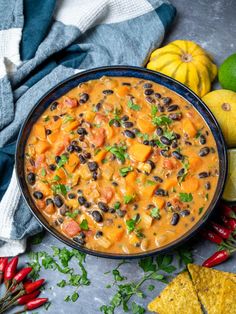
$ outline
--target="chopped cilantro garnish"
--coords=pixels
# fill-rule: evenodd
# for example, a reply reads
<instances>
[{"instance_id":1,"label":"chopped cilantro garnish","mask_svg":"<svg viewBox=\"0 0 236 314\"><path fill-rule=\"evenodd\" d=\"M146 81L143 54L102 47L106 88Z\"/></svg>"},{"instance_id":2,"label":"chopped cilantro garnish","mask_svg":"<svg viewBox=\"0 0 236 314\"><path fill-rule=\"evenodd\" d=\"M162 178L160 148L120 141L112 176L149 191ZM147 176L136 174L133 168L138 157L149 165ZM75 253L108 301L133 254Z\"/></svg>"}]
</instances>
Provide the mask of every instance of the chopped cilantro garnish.
<instances>
[{"instance_id":1,"label":"chopped cilantro garnish","mask_svg":"<svg viewBox=\"0 0 236 314\"><path fill-rule=\"evenodd\" d=\"M135 197L133 196L135 195L125 195L124 198L124 203L127 204L128 204L133 201Z\"/></svg>"},{"instance_id":2,"label":"chopped cilantro garnish","mask_svg":"<svg viewBox=\"0 0 236 314\"><path fill-rule=\"evenodd\" d=\"M156 206L155 208L152 208L150 214L152 218L159 219L161 218L159 210Z\"/></svg>"},{"instance_id":3,"label":"chopped cilantro garnish","mask_svg":"<svg viewBox=\"0 0 236 314\"><path fill-rule=\"evenodd\" d=\"M83 230L89 230L88 223L89 222L85 219L84 218L80 224L80 228Z\"/></svg>"},{"instance_id":4,"label":"chopped cilantro garnish","mask_svg":"<svg viewBox=\"0 0 236 314\"><path fill-rule=\"evenodd\" d=\"M60 167L64 166L64 164L66 164L68 160L68 157L64 154L63 154L60 156L61 158L58 163L57 166L58 168L62 168Z\"/></svg>"},{"instance_id":5,"label":"chopped cilantro garnish","mask_svg":"<svg viewBox=\"0 0 236 314\"><path fill-rule=\"evenodd\" d=\"M113 146L107 146L106 149L108 151L115 155L119 161L120 160L123 164L125 162L126 156L126 148L125 146L121 146L115 145Z\"/></svg>"},{"instance_id":6,"label":"chopped cilantro garnish","mask_svg":"<svg viewBox=\"0 0 236 314\"><path fill-rule=\"evenodd\" d=\"M206 193L205 198L207 201L209 199L209 195L210 194Z\"/></svg>"},{"instance_id":7,"label":"chopped cilantro garnish","mask_svg":"<svg viewBox=\"0 0 236 314\"><path fill-rule=\"evenodd\" d=\"M50 119L50 117L49 116L45 116L44 118L44 122L48 122Z\"/></svg>"},{"instance_id":8,"label":"chopped cilantro garnish","mask_svg":"<svg viewBox=\"0 0 236 314\"><path fill-rule=\"evenodd\" d=\"M79 212L79 210L75 210L72 212L66 212L66 216L71 218L74 219L78 216Z\"/></svg>"},{"instance_id":9,"label":"chopped cilantro garnish","mask_svg":"<svg viewBox=\"0 0 236 314\"><path fill-rule=\"evenodd\" d=\"M141 107L139 105L135 104L134 104L132 100L129 100L127 104L129 106L127 107L135 111L140 111Z\"/></svg>"},{"instance_id":10,"label":"chopped cilantro garnish","mask_svg":"<svg viewBox=\"0 0 236 314\"><path fill-rule=\"evenodd\" d=\"M156 182L151 180L147 180L146 182L146 186L147 185L151 186L156 185Z\"/></svg>"},{"instance_id":11,"label":"chopped cilantro garnish","mask_svg":"<svg viewBox=\"0 0 236 314\"><path fill-rule=\"evenodd\" d=\"M132 166L129 166L121 168L120 167L119 172L122 177L125 177L129 172L133 171L133 167Z\"/></svg>"},{"instance_id":12,"label":"chopped cilantro garnish","mask_svg":"<svg viewBox=\"0 0 236 314\"><path fill-rule=\"evenodd\" d=\"M113 207L116 211L117 210L120 208L121 204L120 202L116 202Z\"/></svg>"},{"instance_id":13,"label":"chopped cilantro garnish","mask_svg":"<svg viewBox=\"0 0 236 314\"><path fill-rule=\"evenodd\" d=\"M66 195L68 191L70 188L67 186L63 184L58 184L56 185L52 185L51 187L53 191L55 194L59 194Z\"/></svg>"},{"instance_id":14,"label":"chopped cilantro garnish","mask_svg":"<svg viewBox=\"0 0 236 314\"><path fill-rule=\"evenodd\" d=\"M138 214L137 213L134 217L126 221L126 223L127 229L129 233L135 230L136 225L140 222L140 215Z\"/></svg>"},{"instance_id":15,"label":"chopped cilantro garnish","mask_svg":"<svg viewBox=\"0 0 236 314\"><path fill-rule=\"evenodd\" d=\"M53 181L60 181L61 180L60 176L56 175L53 177Z\"/></svg>"},{"instance_id":16,"label":"chopped cilantro garnish","mask_svg":"<svg viewBox=\"0 0 236 314\"><path fill-rule=\"evenodd\" d=\"M168 125L172 123L172 120L168 117L164 115L161 116L155 117L152 118L153 125L154 124L159 126L162 125Z\"/></svg>"},{"instance_id":17,"label":"chopped cilantro garnish","mask_svg":"<svg viewBox=\"0 0 236 314\"><path fill-rule=\"evenodd\" d=\"M180 200L183 202L191 202L193 199L193 197L191 193L179 193Z\"/></svg>"},{"instance_id":18,"label":"chopped cilantro garnish","mask_svg":"<svg viewBox=\"0 0 236 314\"><path fill-rule=\"evenodd\" d=\"M200 207L198 211L199 215L203 212L204 207Z\"/></svg>"},{"instance_id":19,"label":"chopped cilantro garnish","mask_svg":"<svg viewBox=\"0 0 236 314\"><path fill-rule=\"evenodd\" d=\"M151 108L151 114L153 118L155 117L158 111L158 107L156 105L152 105Z\"/></svg>"},{"instance_id":20,"label":"chopped cilantro garnish","mask_svg":"<svg viewBox=\"0 0 236 314\"><path fill-rule=\"evenodd\" d=\"M41 176L45 177L46 176L46 172L45 168L42 168L41 171Z\"/></svg>"},{"instance_id":21,"label":"chopped cilantro garnish","mask_svg":"<svg viewBox=\"0 0 236 314\"><path fill-rule=\"evenodd\" d=\"M74 116L73 118L72 116L68 114L63 117L63 122L61 123L65 124L69 122L74 120Z\"/></svg>"}]
</instances>

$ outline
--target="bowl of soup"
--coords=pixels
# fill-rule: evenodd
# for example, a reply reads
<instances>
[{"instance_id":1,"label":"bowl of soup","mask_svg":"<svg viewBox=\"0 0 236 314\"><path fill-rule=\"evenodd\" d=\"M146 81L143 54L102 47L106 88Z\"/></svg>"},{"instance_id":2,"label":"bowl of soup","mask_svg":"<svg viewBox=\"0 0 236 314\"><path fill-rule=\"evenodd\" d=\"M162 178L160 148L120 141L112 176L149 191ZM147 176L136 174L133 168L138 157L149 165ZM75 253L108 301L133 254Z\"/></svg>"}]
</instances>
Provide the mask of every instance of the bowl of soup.
<instances>
[{"instance_id":1,"label":"bowl of soup","mask_svg":"<svg viewBox=\"0 0 236 314\"><path fill-rule=\"evenodd\" d=\"M84 252L104 257L121 258L141 257L169 250L189 239L206 221L214 209L222 193L227 173L227 160L225 144L221 131L213 115L202 101L188 88L176 81L162 74L141 68L125 66L114 66L94 69L77 74L56 86L41 98L29 114L21 130L18 141L16 155L16 169L22 193L30 209L42 225L61 241Z\"/></svg>"}]
</instances>

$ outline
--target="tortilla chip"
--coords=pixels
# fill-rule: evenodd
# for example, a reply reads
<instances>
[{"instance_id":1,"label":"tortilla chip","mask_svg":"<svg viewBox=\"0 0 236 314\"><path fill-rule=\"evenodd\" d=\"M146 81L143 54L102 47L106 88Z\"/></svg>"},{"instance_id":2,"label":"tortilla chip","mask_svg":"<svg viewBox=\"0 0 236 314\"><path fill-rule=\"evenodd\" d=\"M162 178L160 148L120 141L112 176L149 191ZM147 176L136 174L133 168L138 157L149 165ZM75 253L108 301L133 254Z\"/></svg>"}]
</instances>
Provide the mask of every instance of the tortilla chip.
<instances>
[{"instance_id":1,"label":"tortilla chip","mask_svg":"<svg viewBox=\"0 0 236 314\"><path fill-rule=\"evenodd\" d=\"M232 280L228 278L227 278L224 283L224 288L222 294L221 301L221 305L219 313L224 314L236 314L236 280L235 282Z\"/></svg>"},{"instance_id":2,"label":"tortilla chip","mask_svg":"<svg viewBox=\"0 0 236 314\"><path fill-rule=\"evenodd\" d=\"M225 280L229 277L232 281L236 282L236 274L229 273L220 271L214 269L208 268L193 264L189 264L188 267L193 283L199 298L201 302L207 311L208 314L217 314L221 313L220 311L221 301L221 297L224 285L225 285Z\"/></svg>"},{"instance_id":3,"label":"tortilla chip","mask_svg":"<svg viewBox=\"0 0 236 314\"><path fill-rule=\"evenodd\" d=\"M187 272L183 272L173 279L173 281L163 290L159 296L155 298L152 302L150 302L148 306L148 310L161 314L202 314L201 306L189 275Z\"/></svg>"}]
</instances>

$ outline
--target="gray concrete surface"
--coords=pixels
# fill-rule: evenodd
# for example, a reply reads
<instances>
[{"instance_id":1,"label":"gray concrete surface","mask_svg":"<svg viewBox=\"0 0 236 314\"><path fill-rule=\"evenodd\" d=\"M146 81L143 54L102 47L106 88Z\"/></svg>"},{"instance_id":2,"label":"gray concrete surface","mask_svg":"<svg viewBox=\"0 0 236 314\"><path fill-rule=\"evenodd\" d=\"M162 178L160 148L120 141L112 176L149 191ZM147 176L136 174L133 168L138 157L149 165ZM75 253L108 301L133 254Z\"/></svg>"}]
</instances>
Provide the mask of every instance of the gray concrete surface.
<instances>
[{"instance_id":1,"label":"gray concrete surface","mask_svg":"<svg viewBox=\"0 0 236 314\"><path fill-rule=\"evenodd\" d=\"M212 54L217 64L219 64L229 55L236 52L236 0L207 0L171 0L178 10L178 16L174 25L166 37L165 44L176 39L187 39L195 41L201 45ZM117 261L87 256L86 261L86 267L88 271L88 275L91 281L91 285L87 287L79 289L80 298L74 303L67 303L63 301L64 297L68 294L74 291L70 288L60 288L55 285L65 276L50 270L40 272L42 276L47 279L46 289L43 294L49 297L52 304L47 312L54 314L64 313L95 314L99 313L99 307L103 304L107 304L115 290L112 288L107 290L106 285L112 282L112 274L105 275L104 272L111 270L117 266ZM214 251L215 246L198 238L193 243L194 253L194 261L200 264ZM121 266L121 272L131 280L139 279L142 275L142 271L138 266L136 261L131 261L130 264ZM64 246L58 241L47 233L42 243L33 247L29 245L28 250L43 251L51 252L50 247L54 245L60 247ZM146 290L147 298L143 299L136 298L135 301L145 307L149 301L163 289L164 284L155 282L155 290L151 292ZM227 271L236 272L236 257L223 264L217 268ZM21 257L21 263L28 260L27 253ZM44 308L36 313L47 313ZM114 313L123 313L122 308ZM75 262L73 267L77 268Z\"/></svg>"}]
</instances>

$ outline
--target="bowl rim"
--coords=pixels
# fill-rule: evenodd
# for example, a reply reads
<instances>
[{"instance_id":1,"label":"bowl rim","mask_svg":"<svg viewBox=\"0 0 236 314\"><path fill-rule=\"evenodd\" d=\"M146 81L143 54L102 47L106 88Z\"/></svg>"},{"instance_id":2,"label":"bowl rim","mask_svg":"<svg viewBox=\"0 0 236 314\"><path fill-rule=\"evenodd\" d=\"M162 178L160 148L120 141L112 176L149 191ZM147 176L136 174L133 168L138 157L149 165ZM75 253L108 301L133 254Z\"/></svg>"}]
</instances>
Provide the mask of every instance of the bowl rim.
<instances>
[{"instance_id":1,"label":"bowl rim","mask_svg":"<svg viewBox=\"0 0 236 314\"><path fill-rule=\"evenodd\" d=\"M99 257L115 259L130 259L143 258L172 251L189 240L204 226L206 222L213 213L223 193L223 191L226 181L228 170L227 148L221 129L216 119L210 110L202 100L193 91L183 84L172 78L164 74L141 67L125 65L115 65L111 66L104 66L94 68L77 73L60 82L48 90L35 104L30 111L21 127L17 140L15 156L15 164L18 185L25 202L36 219L50 234L63 243L84 253ZM216 140L215 136L212 130L213 125L217 130L217 135L220 140L220 146L216 143L219 159L224 166L220 171L218 183L212 200L204 214L192 228L175 240L164 246L149 251L132 254L124 254L114 253L92 250L78 244L71 239L65 236L57 230L53 228L39 211L33 202L27 187L24 176L20 176L20 172L24 166L24 157L20 158L21 154L21 145L25 150L26 139L23 141L23 133L37 108L41 106L46 99L54 92L61 89L61 88L75 79L82 78L92 74L101 73L109 71L123 71L121 70L140 73L158 77L182 89L186 95L188 92L203 108L205 113L200 113L198 109L192 102L191 105L196 109L210 129L213 136L216 142ZM184 95L180 95L177 91L165 86L179 95L177 96L182 97L187 101L190 102ZM205 115L211 120L212 126L207 122ZM120 73L120 75L106 75L109 76L126 77ZM134 75L130 75L130 77L137 77ZM146 79L152 81L152 78ZM153 80L156 83L162 85L158 81L158 83ZM74 88L72 86L68 91ZM219 152L219 146L222 149ZM219 190L217 194L215 193ZM104 76L105 74L100 75Z\"/></svg>"}]
</instances>

